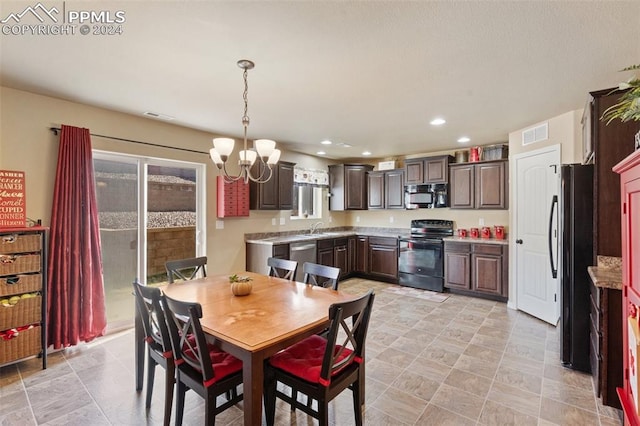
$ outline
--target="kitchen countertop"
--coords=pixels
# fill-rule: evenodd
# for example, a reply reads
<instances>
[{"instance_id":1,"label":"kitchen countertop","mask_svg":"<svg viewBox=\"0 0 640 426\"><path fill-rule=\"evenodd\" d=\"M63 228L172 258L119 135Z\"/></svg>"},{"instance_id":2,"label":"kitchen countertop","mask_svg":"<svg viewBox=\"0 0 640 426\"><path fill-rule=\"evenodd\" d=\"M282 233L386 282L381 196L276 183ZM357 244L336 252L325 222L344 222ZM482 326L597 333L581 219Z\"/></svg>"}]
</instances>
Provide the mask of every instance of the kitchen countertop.
<instances>
[{"instance_id":1,"label":"kitchen countertop","mask_svg":"<svg viewBox=\"0 0 640 426\"><path fill-rule=\"evenodd\" d=\"M253 244L264 244L269 245L294 243L298 242L313 241L324 239L330 239L361 235L365 236L397 238L400 236L409 235L407 230L396 228L364 228L360 228L347 230L333 229L322 229L318 232L310 235L309 230L302 230L290 232L277 233L249 234L245 234L245 242Z\"/></svg>"},{"instance_id":2,"label":"kitchen countertop","mask_svg":"<svg viewBox=\"0 0 640 426\"><path fill-rule=\"evenodd\" d=\"M597 256L597 260L598 266L591 266L587 267L590 278L596 287L607 288L621 290L622 288L622 279L621 258L617 257L601 256Z\"/></svg>"},{"instance_id":3,"label":"kitchen countertop","mask_svg":"<svg viewBox=\"0 0 640 426\"><path fill-rule=\"evenodd\" d=\"M477 238L463 237L454 236L450 237L446 237L442 239L446 242L465 242L477 244L488 244L505 245L509 244L507 239L500 240L493 238Z\"/></svg>"}]
</instances>

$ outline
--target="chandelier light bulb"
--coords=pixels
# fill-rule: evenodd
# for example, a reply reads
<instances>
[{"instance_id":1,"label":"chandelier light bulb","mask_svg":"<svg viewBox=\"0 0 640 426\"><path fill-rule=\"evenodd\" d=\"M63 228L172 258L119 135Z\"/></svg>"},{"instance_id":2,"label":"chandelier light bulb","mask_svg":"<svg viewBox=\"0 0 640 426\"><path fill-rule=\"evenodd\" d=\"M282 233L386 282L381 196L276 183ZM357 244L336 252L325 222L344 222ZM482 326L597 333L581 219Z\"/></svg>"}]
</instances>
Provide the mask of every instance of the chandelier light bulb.
<instances>
[{"instance_id":1,"label":"chandelier light bulb","mask_svg":"<svg viewBox=\"0 0 640 426\"><path fill-rule=\"evenodd\" d=\"M267 164L270 165L275 165L279 160L281 153L282 152L278 149L274 149L272 153L269 157L267 161Z\"/></svg>"},{"instance_id":2,"label":"chandelier light bulb","mask_svg":"<svg viewBox=\"0 0 640 426\"><path fill-rule=\"evenodd\" d=\"M253 165L257 157L257 152L252 150L243 150L239 152L239 157L240 159L239 164L241 165L246 164Z\"/></svg>"},{"instance_id":3,"label":"chandelier light bulb","mask_svg":"<svg viewBox=\"0 0 640 426\"><path fill-rule=\"evenodd\" d=\"M212 160L216 165L219 169L222 166L223 162L219 154L215 148L211 148L209 152L210 152L210 156Z\"/></svg>"},{"instance_id":4,"label":"chandelier light bulb","mask_svg":"<svg viewBox=\"0 0 640 426\"><path fill-rule=\"evenodd\" d=\"M213 143L214 147L223 161L232 153L234 147L235 141L230 138L214 138Z\"/></svg>"},{"instance_id":5,"label":"chandelier light bulb","mask_svg":"<svg viewBox=\"0 0 640 426\"><path fill-rule=\"evenodd\" d=\"M274 150L276 145L275 141L267 139L259 139L254 141L254 146L258 154L262 158L269 158L271 154L272 154Z\"/></svg>"}]
</instances>

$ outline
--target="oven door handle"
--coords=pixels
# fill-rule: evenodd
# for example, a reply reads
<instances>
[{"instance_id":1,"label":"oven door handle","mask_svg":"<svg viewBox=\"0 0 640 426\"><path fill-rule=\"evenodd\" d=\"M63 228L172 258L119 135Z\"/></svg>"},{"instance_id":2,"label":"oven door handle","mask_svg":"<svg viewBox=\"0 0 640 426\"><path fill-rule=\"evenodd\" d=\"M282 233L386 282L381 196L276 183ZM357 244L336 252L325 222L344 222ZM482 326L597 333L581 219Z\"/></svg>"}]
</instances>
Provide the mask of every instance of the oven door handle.
<instances>
[{"instance_id":1,"label":"oven door handle","mask_svg":"<svg viewBox=\"0 0 640 426\"><path fill-rule=\"evenodd\" d=\"M400 238L399 241L401 242L405 242L417 244L425 243L428 244L439 244L439 245L443 243L443 240L437 239L414 239Z\"/></svg>"}]
</instances>

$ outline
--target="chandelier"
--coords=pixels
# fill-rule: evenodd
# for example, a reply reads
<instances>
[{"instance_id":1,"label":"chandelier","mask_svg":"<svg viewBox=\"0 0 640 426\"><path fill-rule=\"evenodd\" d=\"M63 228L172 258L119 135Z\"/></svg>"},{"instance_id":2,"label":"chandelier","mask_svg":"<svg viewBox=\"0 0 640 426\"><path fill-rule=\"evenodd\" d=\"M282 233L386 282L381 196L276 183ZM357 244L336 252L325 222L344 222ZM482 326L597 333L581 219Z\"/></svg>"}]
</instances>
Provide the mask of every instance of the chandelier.
<instances>
[{"instance_id":1,"label":"chandelier","mask_svg":"<svg viewBox=\"0 0 640 426\"><path fill-rule=\"evenodd\" d=\"M212 160L223 175L225 181L229 183L242 179L247 184L249 180L259 183L266 183L272 176L272 167L278 162L281 152L279 149L275 149L276 141L265 139L254 140L254 149L248 149L247 132L249 124L248 109L248 70L253 69L255 65L251 60L238 60L237 65L243 70L244 88L243 96L244 102L244 113L242 117L242 123L244 131L244 149L239 152L239 157L238 164L240 168L239 174L235 175L229 173L227 169L227 162L236 142L230 138L213 138L213 145L215 147L210 149L210 156ZM252 167L256 160L258 156L262 164L257 168L259 175L257 176L252 175Z\"/></svg>"}]
</instances>

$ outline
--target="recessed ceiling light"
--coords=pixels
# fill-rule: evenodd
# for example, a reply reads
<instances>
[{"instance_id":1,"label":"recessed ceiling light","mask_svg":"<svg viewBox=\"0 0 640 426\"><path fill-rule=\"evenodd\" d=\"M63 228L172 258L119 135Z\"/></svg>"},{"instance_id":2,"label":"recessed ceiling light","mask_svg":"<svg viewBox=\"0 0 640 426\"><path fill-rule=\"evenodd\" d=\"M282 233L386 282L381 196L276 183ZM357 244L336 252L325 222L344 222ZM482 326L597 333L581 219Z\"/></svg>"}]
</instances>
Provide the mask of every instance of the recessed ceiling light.
<instances>
[{"instance_id":1,"label":"recessed ceiling light","mask_svg":"<svg viewBox=\"0 0 640 426\"><path fill-rule=\"evenodd\" d=\"M434 118L430 123L431 125L438 126L442 125L446 123L446 120L442 118Z\"/></svg>"},{"instance_id":2,"label":"recessed ceiling light","mask_svg":"<svg viewBox=\"0 0 640 426\"><path fill-rule=\"evenodd\" d=\"M465 136L463 137L461 137L456 141L460 143L465 143L470 141L470 138Z\"/></svg>"},{"instance_id":3,"label":"recessed ceiling light","mask_svg":"<svg viewBox=\"0 0 640 426\"><path fill-rule=\"evenodd\" d=\"M328 140L323 140L321 143L321 144L326 145L331 145L332 143L332 141Z\"/></svg>"},{"instance_id":4,"label":"recessed ceiling light","mask_svg":"<svg viewBox=\"0 0 640 426\"><path fill-rule=\"evenodd\" d=\"M365 151L363 152L362 153L363 156L368 156L372 155L372 153L368 151Z\"/></svg>"},{"instance_id":5,"label":"recessed ceiling light","mask_svg":"<svg viewBox=\"0 0 640 426\"><path fill-rule=\"evenodd\" d=\"M320 155L324 155L327 153L324 151L317 151L317 154Z\"/></svg>"}]
</instances>

